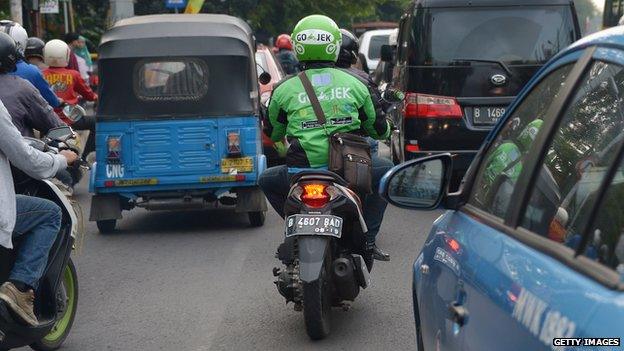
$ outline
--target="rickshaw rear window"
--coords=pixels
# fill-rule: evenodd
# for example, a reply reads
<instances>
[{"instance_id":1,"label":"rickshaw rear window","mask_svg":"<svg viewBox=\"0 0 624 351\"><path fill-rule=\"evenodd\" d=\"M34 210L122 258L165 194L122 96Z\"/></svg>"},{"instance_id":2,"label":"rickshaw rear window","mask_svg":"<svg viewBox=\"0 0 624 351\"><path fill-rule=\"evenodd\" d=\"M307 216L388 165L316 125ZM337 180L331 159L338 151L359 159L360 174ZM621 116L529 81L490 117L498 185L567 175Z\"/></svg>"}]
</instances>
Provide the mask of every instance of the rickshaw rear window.
<instances>
[{"instance_id":1,"label":"rickshaw rear window","mask_svg":"<svg viewBox=\"0 0 624 351\"><path fill-rule=\"evenodd\" d=\"M137 85L135 91L138 98L147 101L194 101L202 99L207 94L209 83L209 69L205 61L199 59L189 58L174 59L169 59L142 61L138 62L135 72L135 81Z\"/></svg>"}]
</instances>

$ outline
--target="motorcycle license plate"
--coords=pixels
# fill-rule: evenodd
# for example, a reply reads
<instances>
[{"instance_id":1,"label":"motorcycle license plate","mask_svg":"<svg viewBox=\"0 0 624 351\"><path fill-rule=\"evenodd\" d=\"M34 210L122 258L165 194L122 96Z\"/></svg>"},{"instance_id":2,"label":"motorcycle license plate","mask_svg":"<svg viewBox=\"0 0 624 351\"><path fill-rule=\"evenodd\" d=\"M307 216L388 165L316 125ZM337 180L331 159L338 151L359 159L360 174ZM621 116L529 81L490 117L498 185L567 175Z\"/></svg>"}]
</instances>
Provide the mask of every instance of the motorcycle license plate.
<instances>
[{"instance_id":1,"label":"motorcycle license plate","mask_svg":"<svg viewBox=\"0 0 624 351\"><path fill-rule=\"evenodd\" d=\"M238 158L225 158L221 160L221 167L222 173L230 173L233 169L240 173L252 172L254 164L252 157L242 157Z\"/></svg>"},{"instance_id":2,"label":"motorcycle license plate","mask_svg":"<svg viewBox=\"0 0 624 351\"><path fill-rule=\"evenodd\" d=\"M297 214L288 217L286 221L286 228L285 232L286 237L301 235L309 235L332 236L337 238L341 238L343 219L339 217L331 215L315 215Z\"/></svg>"}]
</instances>

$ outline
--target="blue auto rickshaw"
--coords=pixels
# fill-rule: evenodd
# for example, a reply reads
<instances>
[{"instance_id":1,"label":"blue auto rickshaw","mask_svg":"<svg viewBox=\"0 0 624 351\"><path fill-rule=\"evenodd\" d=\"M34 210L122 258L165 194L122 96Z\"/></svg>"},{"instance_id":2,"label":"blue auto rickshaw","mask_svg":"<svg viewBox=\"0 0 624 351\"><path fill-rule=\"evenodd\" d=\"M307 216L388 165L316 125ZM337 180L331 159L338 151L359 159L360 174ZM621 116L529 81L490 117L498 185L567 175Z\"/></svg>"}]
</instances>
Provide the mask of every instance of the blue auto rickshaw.
<instances>
[{"instance_id":1,"label":"blue auto rickshaw","mask_svg":"<svg viewBox=\"0 0 624 351\"><path fill-rule=\"evenodd\" d=\"M247 213L252 226L263 226L267 208L264 196L257 185L258 177L266 169L266 157L262 154L257 67L255 61L255 43L250 27L240 19L223 15L198 14L194 15L162 15L140 16L119 21L103 35L99 50L99 70L100 84L96 131L96 162L91 173L90 191L93 195L90 216L90 221L96 221L101 233L112 232L123 211L137 207L154 210L232 209L238 212Z\"/></svg>"}]
</instances>

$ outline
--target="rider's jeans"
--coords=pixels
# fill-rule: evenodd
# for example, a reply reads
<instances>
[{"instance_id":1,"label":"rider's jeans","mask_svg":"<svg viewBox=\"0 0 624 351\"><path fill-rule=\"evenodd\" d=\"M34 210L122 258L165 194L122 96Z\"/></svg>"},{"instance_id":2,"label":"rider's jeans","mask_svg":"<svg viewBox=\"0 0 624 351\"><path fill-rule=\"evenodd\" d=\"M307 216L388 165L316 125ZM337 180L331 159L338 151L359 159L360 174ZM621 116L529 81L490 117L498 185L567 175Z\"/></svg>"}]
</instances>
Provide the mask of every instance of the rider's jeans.
<instances>
[{"instance_id":1,"label":"rider's jeans","mask_svg":"<svg viewBox=\"0 0 624 351\"><path fill-rule=\"evenodd\" d=\"M47 264L49 252L54 243L60 228L62 215L61 210L55 203L46 199L21 195L16 195L17 214L16 223L13 233L13 240L17 248L17 257L9 278L11 280L22 282L36 289Z\"/></svg>"},{"instance_id":2,"label":"rider's jeans","mask_svg":"<svg viewBox=\"0 0 624 351\"><path fill-rule=\"evenodd\" d=\"M393 166L392 162L387 159L373 156L372 160L373 164L372 173L373 193L367 196L364 202L364 217L368 228L367 239L368 243L374 243L382 222L387 203L379 196L378 191L379 183L384 174ZM270 168L261 174L259 184L271 205L280 216L284 217L284 206L290 187L288 169L286 165L282 165Z\"/></svg>"}]
</instances>

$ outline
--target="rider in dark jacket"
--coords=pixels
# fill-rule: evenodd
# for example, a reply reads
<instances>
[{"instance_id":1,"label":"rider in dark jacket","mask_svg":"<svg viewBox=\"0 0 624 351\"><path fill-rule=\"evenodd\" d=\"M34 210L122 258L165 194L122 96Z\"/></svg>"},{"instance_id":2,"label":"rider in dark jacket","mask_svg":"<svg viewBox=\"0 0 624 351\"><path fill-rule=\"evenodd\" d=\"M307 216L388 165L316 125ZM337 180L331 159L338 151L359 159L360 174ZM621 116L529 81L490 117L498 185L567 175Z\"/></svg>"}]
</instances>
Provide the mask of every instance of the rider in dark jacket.
<instances>
[{"instance_id":1,"label":"rider in dark jacket","mask_svg":"<svg viewBox=\"0 0 624 351\"><path fill-rule=\"evenodd\" d=\"M376 113L380 116L384 116L387 107L384 103L380 92L377 85L366 72L354 67L358 59L359 42L353 33L345 29L340 29L342 37L342 42L338 59L336 63L337 67L342 69L353 76L357 78L368 87L372 98ZM371 146L371 154L377 154L379 142L375 139L369 138L369 142Z\"/></svg>"}]
</instances>

